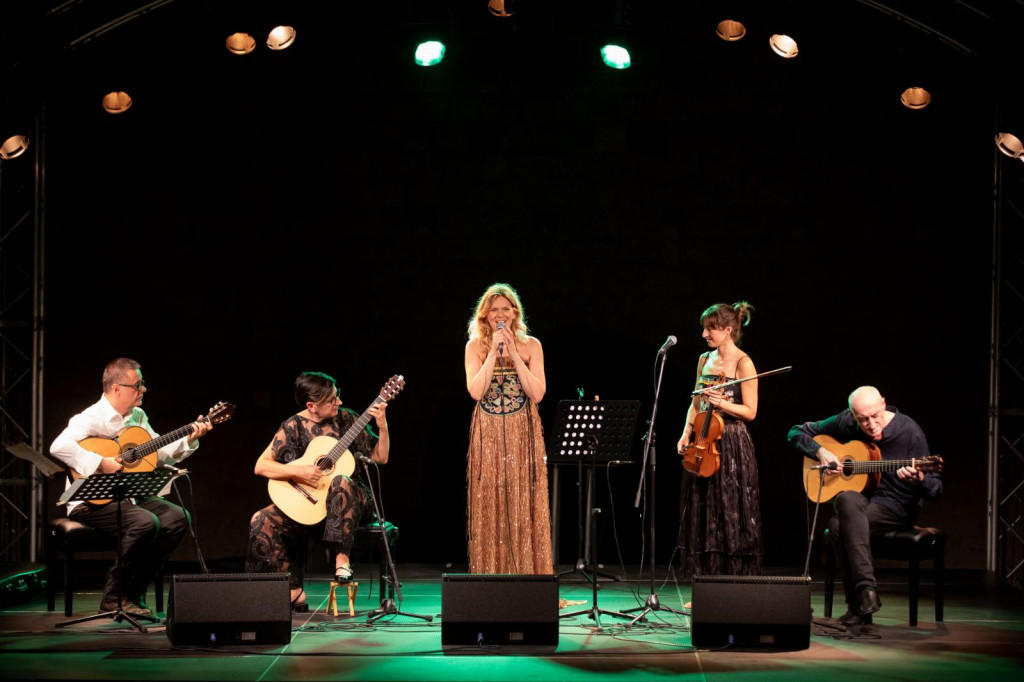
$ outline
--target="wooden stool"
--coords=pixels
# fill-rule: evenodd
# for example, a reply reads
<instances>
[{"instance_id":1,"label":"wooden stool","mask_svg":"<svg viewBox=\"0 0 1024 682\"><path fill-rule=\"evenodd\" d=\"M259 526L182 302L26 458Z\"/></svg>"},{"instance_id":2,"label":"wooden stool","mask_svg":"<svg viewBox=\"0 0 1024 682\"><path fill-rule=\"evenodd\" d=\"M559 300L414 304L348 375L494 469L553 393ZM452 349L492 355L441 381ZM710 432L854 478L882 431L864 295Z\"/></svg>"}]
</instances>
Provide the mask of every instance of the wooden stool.
<instances>
[{"instance_id":1,"label":"wooden stool","mask_svg":"<svg viewBox=\"0 0 1024 682\"><path fill-rule=\"evenodd\" d=\"M355 613L354 602L358 586L357 582L340 583L336 581L330 581L330 587L329 600L327 606L328 610L332 610L334 618L338 616L338 612L336 596L336 589L344 585L347 589L349 613L350 617L354 617Z\"/></svg>"}]
</instances>

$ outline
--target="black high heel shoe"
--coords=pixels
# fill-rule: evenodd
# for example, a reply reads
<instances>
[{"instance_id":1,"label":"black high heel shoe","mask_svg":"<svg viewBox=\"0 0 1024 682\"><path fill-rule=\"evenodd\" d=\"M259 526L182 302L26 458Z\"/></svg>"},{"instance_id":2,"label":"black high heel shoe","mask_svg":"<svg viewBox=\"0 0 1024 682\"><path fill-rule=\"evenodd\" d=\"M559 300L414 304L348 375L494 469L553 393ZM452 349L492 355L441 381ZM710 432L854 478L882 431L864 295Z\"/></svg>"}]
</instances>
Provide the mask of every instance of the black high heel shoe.
<instances>
[{"instance_id":1,"label":"black high heel shoe","mask_svg":"<svg viewBox=\"0 0 1024 682\"><path fill-rule=\"evenodd\" d=\"M353 570L350 564L347 564L340 567L336 568L335 578L335 582L342 584L345 584L351 582L353 575Z\"/></svg>"}]
</instances>

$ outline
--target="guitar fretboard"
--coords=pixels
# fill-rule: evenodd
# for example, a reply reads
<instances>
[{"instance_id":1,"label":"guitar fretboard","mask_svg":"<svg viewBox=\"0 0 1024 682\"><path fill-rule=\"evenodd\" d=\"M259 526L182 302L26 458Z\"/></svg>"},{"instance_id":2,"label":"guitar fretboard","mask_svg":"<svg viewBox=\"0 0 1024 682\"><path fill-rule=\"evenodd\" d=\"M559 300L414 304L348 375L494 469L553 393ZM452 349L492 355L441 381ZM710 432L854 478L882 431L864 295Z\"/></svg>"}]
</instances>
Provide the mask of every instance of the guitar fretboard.
<instances>
[{"instance_id":1,"label":"guitar fretboard","mask_svg":"<svg viewBox=\"0 0 1024 682\"><path fill-rule=\"evenodd\" d=\"M928 458L922 458L918 459L898 460L850 461L840 462L840 468L846 473L858 474L863 473L885 472L894 471L904 467L911 467L925 469L929 469L934 468L935 463L934 459Z\"/></svg>"},{"instance_id":2,"label":"guitar fretboard","mask_svg":"<svg viewBox=\"0 0 1024 682\"><path fill-rule=\"evenodd\" d=\"M368 411L377 405L388 401L379 395L346 432L336 445L332 447L327 456L332 465L348 450L351 444L362 430L369 422L372 417Z\"/></svg>"}]
</instances>

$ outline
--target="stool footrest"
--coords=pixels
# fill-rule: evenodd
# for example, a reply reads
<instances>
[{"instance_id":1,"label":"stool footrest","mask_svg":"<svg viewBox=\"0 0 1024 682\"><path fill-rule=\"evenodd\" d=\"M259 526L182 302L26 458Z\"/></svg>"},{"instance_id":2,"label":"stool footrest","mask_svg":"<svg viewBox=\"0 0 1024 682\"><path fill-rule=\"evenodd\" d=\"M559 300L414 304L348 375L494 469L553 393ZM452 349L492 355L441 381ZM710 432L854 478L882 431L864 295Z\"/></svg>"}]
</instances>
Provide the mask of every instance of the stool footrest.
<instances>
[{"instance_id":1,"label":"stool footrest","mask_svg":"<svg viewBox=\"0 0 1024 682\"><path fill-rule=\"evenodd\" d=\"M347 592L350 617L355 617L355 611L354 604L358 586L358 582L353 581L344 583L340 583L336 581L331 581L329 597L327 609L332 612L334 617L338 616L336 592L337 588L343 586L347 588Z\"/></svg>"}]
</instances>

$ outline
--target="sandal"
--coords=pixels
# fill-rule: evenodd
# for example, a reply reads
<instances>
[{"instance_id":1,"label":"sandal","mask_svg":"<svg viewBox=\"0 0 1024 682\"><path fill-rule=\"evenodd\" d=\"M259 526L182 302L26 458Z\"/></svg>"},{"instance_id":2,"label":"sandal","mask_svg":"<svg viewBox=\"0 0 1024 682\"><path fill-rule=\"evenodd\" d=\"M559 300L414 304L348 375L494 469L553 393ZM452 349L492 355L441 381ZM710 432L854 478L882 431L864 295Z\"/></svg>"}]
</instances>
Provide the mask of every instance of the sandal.
<instances>
[{"instance_id":1,"label":"sandal","mask_svg":"<svg viewBox=\"0 0 1024 682\"><path fill-rule=\"evenodd\" d=\"M303 591L300 592L291 602L291 610L296 613L307 613L309 610L308 603L304 600L298 601L305 596Z\"/></svg>"},{"instance_id":2,"label":"sandal","mask_svg":"<svg viewBox=\"0 0 1024 682\"><path fill-rule=\"evenodd\" d=\"M353 576L353 570L350 564L346 564L336 568L335 581L342 584L350 582Z\"/></svg>"}]
</instances>

